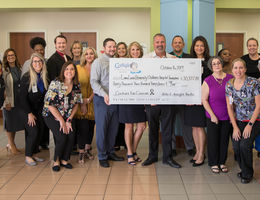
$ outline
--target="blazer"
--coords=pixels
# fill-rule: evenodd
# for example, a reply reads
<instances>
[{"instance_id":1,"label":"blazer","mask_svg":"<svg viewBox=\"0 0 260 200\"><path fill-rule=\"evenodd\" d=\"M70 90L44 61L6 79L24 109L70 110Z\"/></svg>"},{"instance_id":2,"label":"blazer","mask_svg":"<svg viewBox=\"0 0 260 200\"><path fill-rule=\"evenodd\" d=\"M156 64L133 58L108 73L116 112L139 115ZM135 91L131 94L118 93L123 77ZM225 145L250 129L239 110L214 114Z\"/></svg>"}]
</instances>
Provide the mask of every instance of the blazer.
<instances>
[{"instance_id":1,"label":"blazer","mask_svg":"<svg viewBox=\"0 0 260 200\"><path fill-rule=\"evenodd\" d=\"M13 79L12 75L10 71L11 70L7 70L7 72L4 68L3 71L3 76L5 87L5 97L4 106L3 104L4 108L7 104L11 104L11 107L14 107L14 94Z\"/></svg>"},{"instance_id":2,"label":"blazer","mask_svg":"<svg viewBox=\"0 0 260 200\"><path fill-rule=\"evenodd\" d=\"M41 112L44 104L44 97L46 93L46 92L45 88L43 93L41 93L38 87L37 88L37 92L29 91L28 92L29 87L29 83L30 79L29 72L28 72L24 74L21 80L21 84L20 106L25 113L27 114L32 113L36 113Z\"/></svg>"},{"instance_id":3,"label":"blazer","mask_svg":"<svg viewBox=\"0 0 260 200\"><path fill-rule=\"evenodd\" d=\"M64 58L60 55L59 55L57 51L47 60L46 66L47 64L48 77L50 82L60 75L61 70L63 65L65 62ZM66 56L68 60L72 60L67 54Z\"/></svg>"}]
</instances>

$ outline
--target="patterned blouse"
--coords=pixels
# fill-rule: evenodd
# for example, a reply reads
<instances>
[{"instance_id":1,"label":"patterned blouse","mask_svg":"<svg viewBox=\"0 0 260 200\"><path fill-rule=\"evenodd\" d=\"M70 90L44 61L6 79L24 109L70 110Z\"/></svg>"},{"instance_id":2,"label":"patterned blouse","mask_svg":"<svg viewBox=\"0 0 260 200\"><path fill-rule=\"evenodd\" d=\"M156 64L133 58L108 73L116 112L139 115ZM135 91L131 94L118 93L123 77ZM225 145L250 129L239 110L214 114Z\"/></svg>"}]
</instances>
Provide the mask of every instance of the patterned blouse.
<instances>
[{"instance_id":1,"label":"patterned blouse","mask_svg":"<svg viewBox=\"0 0 260 200\"><path fill-rule=\"evenodd\" d=\"M72 90L70 93L66 95L67 86L64 85L64 83L57 80L53 80L50 85L44 99L43 116L46 117L50 115L51 113L48 108L48 106L53 106L58 109L58 110L64 119L65 121L71 115L72 109L73 108L75 104L82 103L82 95L80 91L80 89L78 85L73 85Z\"/></svg>"},{"instance_id":2,"label":"patterned blouse","mask_svg":"<svg viewBox=\"0 0 260 200\"><path fill-rule=\"evenodd\" d=\"M232 82L232 78L226 85L226 95L229 99L230 102L233 102L235 109L236 119L240 121L246 121L250 120L252 116L256 106L255 101L255 96L258 96L260 93L260 84L257 79L250 77L246 77L245 81L243 85L240 90L236 90ZM258 119L260 119L260 115L259 114Z\"/></svg>"}]
</instances>

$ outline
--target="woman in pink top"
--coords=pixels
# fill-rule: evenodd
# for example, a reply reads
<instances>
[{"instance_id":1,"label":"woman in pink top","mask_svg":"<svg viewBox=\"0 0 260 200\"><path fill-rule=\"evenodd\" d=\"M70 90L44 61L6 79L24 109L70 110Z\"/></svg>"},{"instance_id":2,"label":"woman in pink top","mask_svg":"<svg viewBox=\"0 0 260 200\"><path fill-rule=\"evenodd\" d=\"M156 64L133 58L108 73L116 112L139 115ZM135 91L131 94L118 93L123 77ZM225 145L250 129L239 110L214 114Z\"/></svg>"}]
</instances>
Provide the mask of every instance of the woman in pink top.
<instances>
[{"instance_id":1,"label":"woman in pink top","mask_svg":"<svg viewBox=\"0 0 260 200\"><path fill-rule=\"evenodd\" d=\"M213 173L219 173L221 170L224 174L228 172L228 169L225 164L227 158L227 154L229 139L229 134L231 126L228 115L225 94L225 85L233 76L224 72L223 71L223 62L221 58L216 56L209 59L208 64L208 68L212 70L213 74L207 77L204 81L202 87L202 102L204 107L206 111L207 131L207 139L208 161L208 165L210 166Z\"/></svg>"}]
</instances>

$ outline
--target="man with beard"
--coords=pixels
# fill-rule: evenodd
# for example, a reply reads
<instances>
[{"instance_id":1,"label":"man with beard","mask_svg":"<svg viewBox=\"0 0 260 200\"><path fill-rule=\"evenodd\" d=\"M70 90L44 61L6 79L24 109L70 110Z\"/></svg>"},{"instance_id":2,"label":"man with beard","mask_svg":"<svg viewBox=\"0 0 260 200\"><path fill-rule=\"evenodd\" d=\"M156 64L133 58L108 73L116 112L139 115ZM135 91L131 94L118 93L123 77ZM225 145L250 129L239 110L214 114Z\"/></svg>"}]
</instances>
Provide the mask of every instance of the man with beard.
<instances>
[{"instance_id":1,"label":"man with beard","mask_svg":"<svg viewBox=\"0 0 260 200\"><path fill-rule=\"evenodd\" d=\"M185 105L176 105L175 108L175 120L177 119L177 115L181 116L180 117L181 122L181 126L182 134L185 146L189 155L192 156L194 156L195 152L194 151L194 143L192 135L192 127L184 125L184 111ZM179 35L177 35L173 37L172 41L172 45L173 51L169 53L179 58L188 58L191 56L190 55L183 52L183 49L185 45L183 38ZM173 147L172 155L175 156L177 155L176 146L176 142L175 131L173 131L172 136L172 149Z\"/></svg>"},{"instance_id":2,"label":"man with beard","mask_svg":"<svg viewBox=\"0 0 260 200\"><path fill-rule=\"evenodd\" d=\"M149 128L149 153L148 157L142 164L143 166L147 166L153 163L158 161L158 155L159 133L158 135L159 129L159 125L161 125L162 138L163 160L163 164L165 164L175 168L179 168L182 166L172 159L172 147L171 143L172 139L172 134L174 126L173 124L174 118L174 111L172 105L145 105ZM158 32L153 38L153 43L154 51L144 56L144 58L173 58L173 56L165 52L166 44L166 40L164 35Z\"/></svg>"},{"instance_id":3,"label":"man with beard","mask_svg":"<svg viewBox=\"0 0 260 200\"><path fill-rule=\"evenodd\" d=\"M114 152L114 145L117 132L119 124L118 117L118 105L109 105L109 59L115 55L116 49L116 43L112 38L108 38L103 41L104 54L93 62L91 72L90 81L94 94L94 108L96 127L96 141L100 166L106 168L110 166L108 160L122 161L125 159L122 157L118 157Z\"/></svg>"}]
</instances>

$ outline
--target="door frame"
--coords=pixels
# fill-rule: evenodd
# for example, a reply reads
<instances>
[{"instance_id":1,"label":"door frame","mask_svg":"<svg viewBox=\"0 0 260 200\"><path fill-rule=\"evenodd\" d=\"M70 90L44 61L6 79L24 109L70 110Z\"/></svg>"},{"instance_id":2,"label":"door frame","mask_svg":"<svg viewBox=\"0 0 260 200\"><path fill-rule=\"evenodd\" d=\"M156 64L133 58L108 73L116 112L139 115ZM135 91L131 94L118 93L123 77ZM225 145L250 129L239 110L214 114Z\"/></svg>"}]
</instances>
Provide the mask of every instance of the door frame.
<instances>
[{"instance_id":1,"label":"door frame","mask_svg":"<svg viewBox=\"0 0 260 200\"><path fill-rule=\"evenodd\" d=\"M10 48L10 35L11 31L13 33L29 33L33 32L38 33L36 32L43 33L44 33L44 38L47 44L48 44L47 37L48 39L47 34L47 30L45 29L33 29L27 30L19 29L11 30L13 29L9 30L11 29L7 30L6 34L7 48ZM48 45L46 45L45 51L48 51Z\"/></svg>"},{"instance_id":2,"label":"door frame","mask_svg":"<svg viewBox=\"0 0 260 200\"><path fill-rule=\"evenodd\" d=\"M99 34L98 30L94 29L72 29L74 30L68 29L59 29L58 31L57 29L57 34L61 34L63 32L79 33L94 32L96 33L96 48L97 46L96 51L98 55L100 51L100 47L98 46L100 38L99 39ZM69 48L71 47L66 47Z\"/></svg>"},{"instance_id":3,"label":"door frame","mask_svg":"<svg viewBox=\"0 0 260 200\"><path fill-rule=\"evenodd\" d=\"M247 36L248 35L247 31L224 31L218 30L220 31L216 31L216 35L218 33L240 33L244 34L244 38L243 51L243 55L247 54L246 42ZM215 45L217 45L216 43Z\"/></svg>"}]
</instances>

